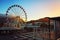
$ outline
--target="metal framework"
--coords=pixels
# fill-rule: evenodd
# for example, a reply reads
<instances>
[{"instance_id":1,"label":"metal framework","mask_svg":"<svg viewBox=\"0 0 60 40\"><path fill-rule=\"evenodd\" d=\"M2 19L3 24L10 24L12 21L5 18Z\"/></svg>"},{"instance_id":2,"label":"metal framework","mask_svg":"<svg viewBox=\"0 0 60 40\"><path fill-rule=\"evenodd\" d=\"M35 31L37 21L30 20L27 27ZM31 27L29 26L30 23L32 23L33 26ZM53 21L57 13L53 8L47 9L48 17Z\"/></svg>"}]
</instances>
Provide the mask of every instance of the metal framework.
<instances>
[{"instance_id":1,"label":"metal framework","mask_svg":"<svg viewBox=\"0 0 60 40\"><path fill-rule=\"evenodd\" d=\"M27 15L24 9L23 9L23 7L19 5L13 5L8 8L6 12L6 16L9 15L11 11L12 11L15 15L18 14L21 17L21 15L20 14L23 14L22 16L24 16L25 17L25 21L27 21ZM18 10L20 12L22 11L22 13L18 13ZM24 13L24 14L23 13Z\"/></svg>"}]
</instances>

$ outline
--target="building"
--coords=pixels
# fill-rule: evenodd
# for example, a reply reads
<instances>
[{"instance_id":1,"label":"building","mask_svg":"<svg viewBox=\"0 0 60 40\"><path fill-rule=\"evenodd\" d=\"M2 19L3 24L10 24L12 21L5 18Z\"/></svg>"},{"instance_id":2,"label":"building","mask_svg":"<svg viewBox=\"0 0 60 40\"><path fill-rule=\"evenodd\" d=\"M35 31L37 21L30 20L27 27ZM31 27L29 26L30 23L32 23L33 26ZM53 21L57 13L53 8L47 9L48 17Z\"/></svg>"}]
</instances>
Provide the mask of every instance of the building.
<instances>
[{"instance_id":1,"label":"building","mask_svg":"<svg viewBox=\"0 0 60 40\"><path fill-rule=\"evenodd\" d=\"M7 31L12 30L19 30L25 27L25 22L18 16L7 16L3 14L0 14L0 30L6 31L7 29Z\"/></svg>"},{"instance_id":2,"label":"building","mask_svg":"<svg viewBox=\"0 0 60 40\"><path fill-rule=\"evenodd\" d=\"M60 38L60 17L48 17L48 19L47 19L48 21L46 21L48 23L48 26L46 27L46 29L45 29L45 27L43 27L43 31L44 29L46 30L46 29L49 29L47 31L45 31L45 34L44 34L45 36L43 36L45 40L45 38L50 40L56 40ZM44 33L44 32L43 32ZM47 32L47 33L46 33Z\"/></svg>"},{"instance_id":3,"label":"building","mask_svg":"<svg viewBox=\"0 0 60 40\"><path fill-rule=\"evenodd\" d=\"M56 40L60 38L60 17L53 17L49 18L51 17L45 17L47 18L43 18L38 20L29 21L28 24L31 25L32 25L33 28L34 27L37 26L36 25L36 24L40 23L40 25L38 26L40 26L39 30L40 29L41 32L42 30L42 34L41 37L45 40ZM36 29L38 33L39 33L38 30L39 29ZM35 26L33 26L34 25L35 25ZM35 30L35 32L36 32L36 31ZM30 26L30 27L31 27L31 26Z\"/></svg>"},{"instance_id":4,"label":"building","mask_svg":"<svg viewBox=\"0 0 60 40\"><path fill-rule=\"evenodd\" d=\"M53 17L48 19L53 20L53 23L54 27L53 25L54 30L53 28L55 35L55 40L56 40L60 38L60 17Z\"/></svg>"}]
</instances>

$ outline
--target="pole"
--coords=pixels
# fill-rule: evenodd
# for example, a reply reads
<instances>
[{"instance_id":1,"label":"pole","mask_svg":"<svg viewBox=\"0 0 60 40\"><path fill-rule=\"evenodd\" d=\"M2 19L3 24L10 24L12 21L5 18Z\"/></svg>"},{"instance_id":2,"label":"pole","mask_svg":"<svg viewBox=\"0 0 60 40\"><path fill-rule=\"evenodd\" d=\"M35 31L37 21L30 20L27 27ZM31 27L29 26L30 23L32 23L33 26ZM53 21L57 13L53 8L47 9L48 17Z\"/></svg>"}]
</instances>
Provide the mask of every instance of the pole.
<instances>
[{"instance_id":1,"label":"pole","mask_svg":"<svg viewBox=\"0 0 60 40\"><path fill-rule=\"evenodd\" d=\"M55 40L57 40L56 37L56 20L54 20L54 28L55 36Z\"/></svg>"},{"instance_id":2,"label":"pole","mask_svg":"<svg viewBox=\"0 0 60 40\"><path fill-rule=\"evenodd\" d=\"M49 30L49 40L51 39L50 35L50 18L48 18L49 20L48 22L49 26L48 24Z\"/></svg>"}]
</instances>

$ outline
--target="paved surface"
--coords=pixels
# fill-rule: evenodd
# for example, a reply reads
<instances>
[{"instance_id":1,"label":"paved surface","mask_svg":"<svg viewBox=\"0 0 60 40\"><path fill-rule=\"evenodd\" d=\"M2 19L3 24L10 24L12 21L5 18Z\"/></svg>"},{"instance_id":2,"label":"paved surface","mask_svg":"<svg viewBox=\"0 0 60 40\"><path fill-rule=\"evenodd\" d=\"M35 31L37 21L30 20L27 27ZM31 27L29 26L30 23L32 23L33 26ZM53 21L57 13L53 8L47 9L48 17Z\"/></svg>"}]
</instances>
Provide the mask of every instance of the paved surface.
<instances>
[{"instance_id":1,"label":"paved surface","mask_svg":"<svg viewBox=\"0 0 60 40\"><path fill-rule=\"evenodd\" d=\"M36 37L35 36L34 32L28 32L30 33L26 33L18 34L19 33L13 34L4 34L0 35L0 40L44 40L42 38Z\"/></svg>"}]
</instances>

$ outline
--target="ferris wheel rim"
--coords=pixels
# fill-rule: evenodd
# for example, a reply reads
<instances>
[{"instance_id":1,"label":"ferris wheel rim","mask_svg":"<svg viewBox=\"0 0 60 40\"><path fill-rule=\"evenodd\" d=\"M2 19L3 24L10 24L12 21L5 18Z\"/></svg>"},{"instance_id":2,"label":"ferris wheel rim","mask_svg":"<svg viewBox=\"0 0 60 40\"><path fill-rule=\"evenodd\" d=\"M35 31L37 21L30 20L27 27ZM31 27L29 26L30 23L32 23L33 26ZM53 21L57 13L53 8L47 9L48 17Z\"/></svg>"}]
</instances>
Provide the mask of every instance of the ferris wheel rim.
<instances>
[{"instance_id":1,"label":"ferris wheel rim","mask_svg":"<svg viewBox=\"0 0 60 40\"><path fill-rule=\"evenodd\" d=\"M9 11L10 10L14 7L18 7L18 8L22 9L25 14L25 19L26 17L25 21L27 21L27 14L22 6L18 5L16 5L16 4L11 6L7 9L6 13L6 17L8 15Z\"/></svg>"}]
</instances>

